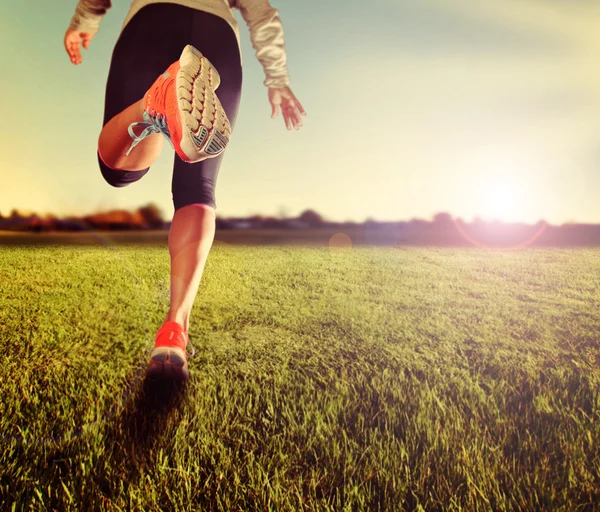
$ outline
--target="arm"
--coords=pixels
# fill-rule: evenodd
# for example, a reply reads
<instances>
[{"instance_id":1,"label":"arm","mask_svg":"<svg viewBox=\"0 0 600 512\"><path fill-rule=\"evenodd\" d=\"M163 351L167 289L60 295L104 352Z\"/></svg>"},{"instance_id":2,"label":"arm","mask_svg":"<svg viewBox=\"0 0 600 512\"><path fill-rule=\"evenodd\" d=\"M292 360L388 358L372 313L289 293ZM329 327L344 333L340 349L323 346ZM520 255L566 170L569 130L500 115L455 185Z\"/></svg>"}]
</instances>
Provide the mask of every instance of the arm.
<instances>
[{"instance_id":1,"label":"arm","mask_svg":"<svg viewBox=\"0 0 600 512\"><path fill-rule=\"evenodd\" d=\"M111 6L111 0L79 0L77 7L65 35L64 42L65 48L73 64L78 64L82 62L80 47L82 42L84 48L87 49L95 34L98 32L100 23L107 11Z\"/></svg>"},{"instance_id":2,"label":"arm","mask_svg":"<svg viewBox=\"0 0 600 512\"><path fill-rule=\"evenodd\" d=\"M70 24L69 29L94 35L98 32L101 20L111 6L111 0L79 0L78 4Z\"/></svg>"},{"instance_id":3,"label":"arm","mask_svg":"<svg viewBox=\"0 0 600 512\"><path fill-rule=\"evenodd\" d=\"M307 115L302 106L289 87L290 81L287 68L287 60L284 41L283 27L279 16L279 12L270 5L268 0L236 0L235 5L239 10L249 29L251 41L257 57L263 68L266 76L264 83L269 88L268 93L269 100L272 106L272 118L276 117L280 109L288 131L293 127L298 130L302 125L301 115Z\"/></svg>"},{"instance_id":4,"label":"arm","mask_svg":"<svg viewBox=\"0 0 600 512\"><path fill-rule=\"evenodd\" d=\"M283 27L277 10L272 7L267 0L236 0L236 4L249 29L251 42L257 57L265 72L266 77L264 84L269 87L283 87L289 85L290 80L288 75L283 31Z\"/></svg>"}]
</instances>

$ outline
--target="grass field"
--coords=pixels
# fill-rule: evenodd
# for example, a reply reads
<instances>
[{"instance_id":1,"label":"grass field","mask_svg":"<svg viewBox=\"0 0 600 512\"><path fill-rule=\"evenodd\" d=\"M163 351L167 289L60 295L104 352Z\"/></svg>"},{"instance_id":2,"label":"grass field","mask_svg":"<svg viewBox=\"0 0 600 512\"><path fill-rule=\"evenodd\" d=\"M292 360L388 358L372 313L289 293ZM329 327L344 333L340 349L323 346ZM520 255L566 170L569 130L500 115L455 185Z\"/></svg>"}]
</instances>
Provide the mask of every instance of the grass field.
<instances>
[{"instance_id":1,"label":"grass field","mask_svg":"<svg viewBox=\"0 0 600 512\"><path fill-rule=\"evenodd\" d=\"M532 250L496 252L482 250L363 248L335 252L316 248L216 246L211 253L189 331L198 354L190 364L192 379L184 386L144 383L145 349L162 320L168 304L168 255L165 247L1 247L0 252L0 510L247 510L482 510L600 510L600 250Z\"/></svg>"}]
</instances>

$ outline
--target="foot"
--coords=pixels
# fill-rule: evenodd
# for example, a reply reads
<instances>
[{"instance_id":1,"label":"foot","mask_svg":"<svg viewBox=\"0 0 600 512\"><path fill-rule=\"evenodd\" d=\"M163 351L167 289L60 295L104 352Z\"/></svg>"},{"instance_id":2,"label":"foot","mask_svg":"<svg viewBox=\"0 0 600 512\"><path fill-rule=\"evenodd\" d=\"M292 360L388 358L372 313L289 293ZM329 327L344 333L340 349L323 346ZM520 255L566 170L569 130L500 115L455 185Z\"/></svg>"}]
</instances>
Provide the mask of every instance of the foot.
<instances>
[{"instance_id":1,"label":"foot","mask_svg":"<svg viewBox=\"0 0 600 512\"><path fill-rule=\"evenodd\" d=\"M187 360L187 356L193 356L193 351L190 355L185 351L188 343L188 337L182 326L176 322L170 321L166 321L158 331L155 340L155 345L150 357L149 365L146 374L149 377L161 377L179 380L185 380L189 378L189 373Z\"/></svg>"},{"instance_id":2,"label":"foot","mask_svg":"<svg viewBox=\"0 0 600 512\"><path fill-rule=\"evenodd\" d=\"M188 45L184 48L179 60L175 62L157 79L144 96L145 109L143 114L144 122L134 123L129 127L129 134L134 140L126 155L130 152L139 142L152 133L162 133L169 141L180 158L186 162L193 163L220 155L228 144L231 134L230 123L215 92L220 82L220 76L211 63L194 46ZM136 126L145 126L144 130L138 137L132 129Z\"/></svg>"}]
</instances>

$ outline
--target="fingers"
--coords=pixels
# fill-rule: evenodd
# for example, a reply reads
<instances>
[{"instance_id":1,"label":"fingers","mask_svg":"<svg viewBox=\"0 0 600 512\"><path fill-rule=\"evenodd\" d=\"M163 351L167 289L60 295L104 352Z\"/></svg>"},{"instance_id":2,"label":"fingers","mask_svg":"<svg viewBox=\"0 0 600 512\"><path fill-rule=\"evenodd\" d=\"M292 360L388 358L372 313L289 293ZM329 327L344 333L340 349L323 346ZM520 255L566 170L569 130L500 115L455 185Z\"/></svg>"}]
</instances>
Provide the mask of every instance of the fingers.
<instances>
[{"instance_id":1,"label":"fingers","mask_svg":"<svg viewBox=\"0 0 600 512\"><path fill-rule=\"evenodd\" d=\"M286 126L289 131L292 127L296 130L299 130L303 125L300 114L301 110L296 106L298 105L289 104L281 109L282 111Z\"/></svg>"},{"instance_id":2,"label":"fingers","mask_svg":"<svg viewBox=\"0 0 600 512\"><path fill-rule=\"evenodd\" d=\"M66 33L64 41L65 48L72 63L76 65L82 62L81 46L83 41L83 46L86 50L93 38L93 34L84 33L69 29Z\"/></svg>"},{"instance_id":3,"label":"fingers","mask_svg":"<svg viewBox=\"0 0 600 512\"><path fill-rule=\"evenodd\" d=\"M287 129L290 130L291 130L292 125L292 121L289 113L287 110L283 110L282 112L285 124Z\"/></svg>"},{"instance_id":4,"label":"fingers","mask_svg":"<svg viewBox=\"0 0 600 512\"><path fill-rule=\"evenodd\" d=\"M289 95L288 99L291 106L298 110L297 111L296 113L300 112L299 113L301 114L305 116L306 116L306 113L303 107L299 101L291 91L289 91Z\"/></svg>"},{"instance_id":5,"label":"fingers","mask_svg":"<svg viewBox=\"0 0 600 512\"><path fill-rule=\"evenodd\" d=\"M307 115L304 109L300 103L290 90L288 97L284 100L282 109L285 113L286 122L286 126L289 131L293 125L294 130L299 130L303 125L301 115Z\"/></svg>"},{"instance_id":6,"label":"fingers","mask_svg":"<svg viewBox=\"0 0 600 512\"><path fill-rule=\"evenodd\" d=\"M81 34L83 41L83 47L86 49L90 48L89 47L89 45L93 37L93 35L86 33L82 33L84 34Z\"/></svg>"},{"instance_id":7,"label":"fingers","mask_svg":"<svg viewBox=\"0 0 600 512\"><path fill-rule=\"evenodd\" d=\"M291 131L292 127L297 130L303 125L299 122L299 118L297 114L296 115L292 109L282 110L284 119L284 121L287 129Z\"/></svg>"},{"instance_id":8,"label":"fingers","mask_svg":"<svg viewBox=\"0 0 600 512\"><path fill-rule=\"evenodd\" d=\"M306 114L305 110L289 88L288 86L283 88L269 88L269 97L272 107L272 118L277 116L281 107L282 116L287 129L290 130L293 128L298 131L303 125L301 116Z\"/></svg>"},{"instance_id":9,"label":"fingers","mask_svg":"<svg viewBox=\"0 0 600 512\"><path fill-rule=\"evenodd\" d=\"M73 64L79 64L82 62L82 58L80 50L80 44L75 42L71 42L69 45L69 55Z\"/></svg>"},{"instance_id":10,"label":"fingers","mask_svg":"<svg viewBox=\"0 0 600 512\"><path fill-rule=\"evenodd\" d=\"M272 107L272 113L271 118L275 118L278 115L279 111L279 104L278 104L274 102L271 103Z\"/></svg>"},{"instance_id":11,"label":"fingers","mask_svg":"<svg viewBox=\"0 0 600 512\"><path fill-rule=\"evenodd\" d=\"M75 34L68 34L65 38L65 47L70 59L72 63L76 65L81 63L82 59L80 49L79 33Z\"/></svg>"},{"instance_id":12,"label":"fingers","mask_svg":"<svg viewBox=\"0 0 600 512\"><path fill-rule=\"evenodd\" d=\"M303 126L303 123L299 112L303 112L302 110L298 111L299 110L294 110L294 115L293 117L294 127L297 131L298 130Z\"/></svg>"},{"instance_id":13,"label":"fingers","mask_svg":"<svg viewBox=\"0 0 600 512\"><path fill-rule=\"evenodd\" d=\"M297 106L300 113L305 116L307 115L304 109L299 101L295 98L295 101Z\"/></svg>"}]
</instances>

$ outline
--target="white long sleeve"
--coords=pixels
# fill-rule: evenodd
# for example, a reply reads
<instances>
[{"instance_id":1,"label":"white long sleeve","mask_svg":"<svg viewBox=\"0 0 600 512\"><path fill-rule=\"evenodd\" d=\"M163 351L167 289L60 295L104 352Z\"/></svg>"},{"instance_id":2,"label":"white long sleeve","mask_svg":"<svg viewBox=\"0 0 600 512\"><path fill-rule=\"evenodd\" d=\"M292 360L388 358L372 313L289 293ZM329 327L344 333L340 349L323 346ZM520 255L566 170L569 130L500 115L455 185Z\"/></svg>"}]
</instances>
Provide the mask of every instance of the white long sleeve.
<instances>
[{"instance_id":1,"label":"white long sleeve","mask_svg":"<svg viewBox=\"0 0 600 512\"><path fill-rule=\"evenodd\" d=\"M71 21L69 28L75 30L82 32L94 34L98 32L101 20L111 6L111 0L79 0L79 1Z\"/></svg>"},{"instance_id":2,"label":"white long sleeve","mask_svg":"<svg viewBox=\"0 0 600 512\"><path fill-rule=\"evenodd\" d=\"M283 29L278 10L274 9L267 0L237 0L236 5L248 27L252 44L258 60L265 71L266 79L263 84L270 87L280 87L289 85L290 81L287 69L287 60L285 48Z\"/></svg>"}]
</instances>

